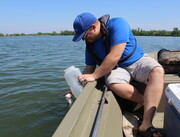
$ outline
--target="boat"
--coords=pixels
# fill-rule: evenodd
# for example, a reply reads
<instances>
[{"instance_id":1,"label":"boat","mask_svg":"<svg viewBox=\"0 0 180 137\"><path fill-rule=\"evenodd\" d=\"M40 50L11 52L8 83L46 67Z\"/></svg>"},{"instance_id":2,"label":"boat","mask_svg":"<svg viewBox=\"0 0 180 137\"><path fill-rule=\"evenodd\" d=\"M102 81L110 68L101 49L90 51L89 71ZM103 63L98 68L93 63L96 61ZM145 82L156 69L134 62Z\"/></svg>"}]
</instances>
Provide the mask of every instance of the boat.
<instances>
[{"instance_id":1,"label":"boat","mask_svg":"<svg viewBox=\"0 0 180 137\"><path fill-rule=\"evenodd\" d=\"M120 106L118 98L111 92L113 91L104 91L103 93L102 85L103 85L101 81L96 81L94 82L90 82L86 85L81 93L78 98L77 98L60 124L57 128L53 135L53 137L105 137L123 137L125 136L123 132L123 115L122 110ZM153 125L157 128L163 131L164 116L165 100L165 95L164 93L161 99L160 104L157 110L157 114L155 116L153 121ZM180 78L178 75L174 74L165 74L164 85L164 91L168 85L168 84L175 83L180 83ZM137 82L132 83L139 89L137 90L143 90L145 86L145 85L142 84ZM153 58L157 59L157 52L152 52L148 54ZM103 108L99 108L102 102L104 96L104 103ZM100 112L100 118L98 118L99 111ZM102 94L106 93L105 96Z\"/></svg>"}]
</instances>

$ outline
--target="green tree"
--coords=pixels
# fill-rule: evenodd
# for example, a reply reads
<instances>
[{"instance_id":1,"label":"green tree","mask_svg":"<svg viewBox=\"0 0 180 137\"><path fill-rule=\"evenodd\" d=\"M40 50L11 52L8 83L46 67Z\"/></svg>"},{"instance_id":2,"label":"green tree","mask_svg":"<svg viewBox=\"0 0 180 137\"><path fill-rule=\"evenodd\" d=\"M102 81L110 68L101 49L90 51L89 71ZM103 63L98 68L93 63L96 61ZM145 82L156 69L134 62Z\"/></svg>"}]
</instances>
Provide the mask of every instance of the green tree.
<instances>
[{"instance_id":1,"label":"green tree","mask_svg":"<svg viewBox=\"0 0 180 137\"><path fill-rule=\"evenodd\" d=\"M179 34L179 32L177 27L173 28L173 30L171 34L173 36L179 36L178 32Z\"/></svg>"},{"instance_id":2,"label":"green tree","mask_svg":"<svg viewBox=\"0 0 180 137\"><path fill-rule=\"evenodd\" d=\"M56 31L54 31L49 35L57 35Z\"/></svg>"},{"instance_id":3,"label":"green tree","mask_svg":"<svg viewBox=\"0 0 180 137\"><path fill-rule=\"evenodd\" d=\"M0 33L0 37L3 37L5 35L2 33Z\"/></svg>"},{"instance_id":4,"label":"green tree","mask_svg":"<svg viewBox=\"0 0 180 137\"><path fill-rule=\"evenodd\" d=\"M37 35L43 35L43 33L42 32L38 32Z\"/></svg>"}]
</instances>

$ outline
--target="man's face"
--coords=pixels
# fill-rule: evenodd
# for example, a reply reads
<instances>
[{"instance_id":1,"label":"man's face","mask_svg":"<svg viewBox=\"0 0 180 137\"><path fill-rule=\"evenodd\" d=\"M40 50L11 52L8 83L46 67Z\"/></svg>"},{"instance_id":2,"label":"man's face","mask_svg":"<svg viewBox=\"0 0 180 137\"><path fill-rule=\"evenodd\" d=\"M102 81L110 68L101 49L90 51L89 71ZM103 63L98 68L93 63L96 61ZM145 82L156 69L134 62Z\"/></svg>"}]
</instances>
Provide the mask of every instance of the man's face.
<instances>
[{"instance_id":1,"label":"man's face","mask_svg":"<svg viewBox=\"0 0 180 137\"><path fill-rule=\"evenodd\" d=\"M98 37L97 30L96 31L97 28L93 26L91 26L86 32L82 39L83 40L85 40L91 43L95 41Z\"/></svg>"}]
</instances>

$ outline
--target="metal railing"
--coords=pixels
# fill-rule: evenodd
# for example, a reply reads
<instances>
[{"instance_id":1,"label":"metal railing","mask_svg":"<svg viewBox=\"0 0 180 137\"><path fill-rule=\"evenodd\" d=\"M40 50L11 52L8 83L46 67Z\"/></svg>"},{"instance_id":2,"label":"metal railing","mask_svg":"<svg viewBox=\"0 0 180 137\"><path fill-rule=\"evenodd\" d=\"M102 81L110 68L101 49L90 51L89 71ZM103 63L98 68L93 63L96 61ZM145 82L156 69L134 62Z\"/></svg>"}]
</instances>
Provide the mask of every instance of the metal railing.
<instances>
[{"instance_id":1,"label":"metal railing","mask_svg":"<svg viewBox=\"0 0 180 137\"><path fill-rule=\"evenodd\" d=\"M91 137L96 137L97 135L97 133L100 121L101 118L104 105L105 104L106 96L107 89L108 89L106 85L103 87L103 92L102 96L98 110L94 125L91 134L92 132Z\"/></svg>"}]
</instances>

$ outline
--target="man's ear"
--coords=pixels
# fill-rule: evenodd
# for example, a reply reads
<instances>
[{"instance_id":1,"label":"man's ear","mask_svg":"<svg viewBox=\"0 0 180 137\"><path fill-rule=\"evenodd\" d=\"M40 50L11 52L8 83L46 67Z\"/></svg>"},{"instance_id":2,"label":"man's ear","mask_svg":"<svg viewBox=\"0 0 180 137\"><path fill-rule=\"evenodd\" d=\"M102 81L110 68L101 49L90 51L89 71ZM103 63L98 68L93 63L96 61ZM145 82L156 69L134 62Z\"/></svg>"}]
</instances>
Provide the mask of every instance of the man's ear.
<instances>
[{"instance_id":1,"label":"man's ear","mask_svg":"<svg viewBox=\"0 0 180 137\"><path fill-rule=\"evenodd\" d=\"M96 31L96 27L97 28L95 24L91 24L93 25L91 26L94 31Z\"/></svg>"}]
</instances>

